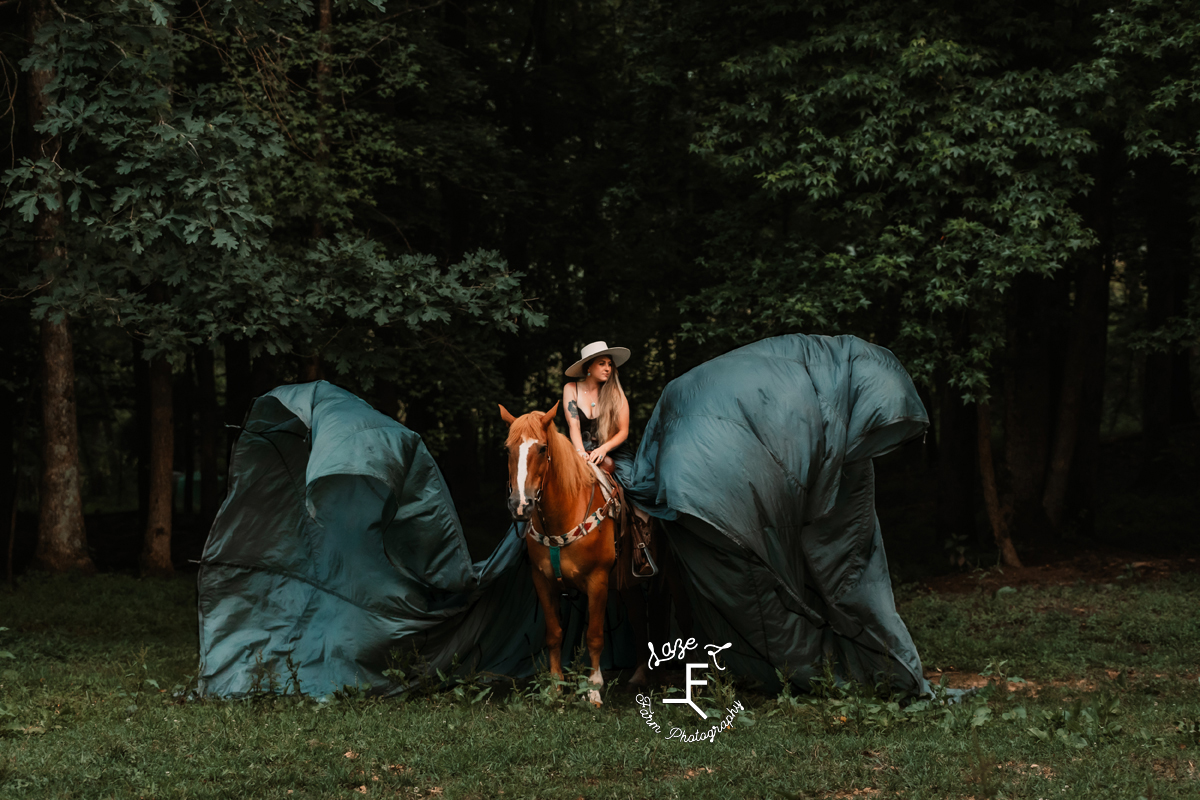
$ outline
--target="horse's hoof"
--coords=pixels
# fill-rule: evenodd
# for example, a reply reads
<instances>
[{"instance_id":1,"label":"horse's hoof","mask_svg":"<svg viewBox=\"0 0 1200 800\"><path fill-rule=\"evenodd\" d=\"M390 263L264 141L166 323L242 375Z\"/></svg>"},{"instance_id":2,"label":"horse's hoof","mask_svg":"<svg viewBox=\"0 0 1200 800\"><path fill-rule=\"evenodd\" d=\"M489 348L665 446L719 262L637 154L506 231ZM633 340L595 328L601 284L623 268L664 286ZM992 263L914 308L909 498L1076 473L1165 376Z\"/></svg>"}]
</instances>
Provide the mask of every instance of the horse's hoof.
<instances>
[{"instance_id":1,"label":"horse's hoof","mask_svg":"<svg viewBox=\"0 0 1200 800\"><path fill-rule=\"evenodd\" d=\"M645 666L643 665L639 665L630 679L629 684L632 686L645 686L648 682L648 678Z\"/></svg>"},{"instance_id":2,"label":"horse's hoof","mask_svg":"<svg viewBox=\"0 0 1200 800\"><path fill-rule=\"evenodd\" d=\"M602 703L600 696L599 691L595 690L590 690L588 694L588 700L593 706L597 708L601 707Z\"/></svg>"}]
</instances>

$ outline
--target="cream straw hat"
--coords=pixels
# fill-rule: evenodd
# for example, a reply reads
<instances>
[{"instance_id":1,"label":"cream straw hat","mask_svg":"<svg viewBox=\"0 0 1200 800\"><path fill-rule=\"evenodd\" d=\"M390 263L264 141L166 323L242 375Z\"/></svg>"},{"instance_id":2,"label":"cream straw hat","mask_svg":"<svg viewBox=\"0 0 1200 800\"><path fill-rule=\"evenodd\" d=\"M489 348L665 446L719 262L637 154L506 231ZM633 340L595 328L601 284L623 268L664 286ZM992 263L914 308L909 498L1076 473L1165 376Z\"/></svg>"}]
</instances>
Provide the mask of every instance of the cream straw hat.
<instances>
[{"instance_id":1,"label":"cream straw hat","mask_svg":"<svg viewBox=\"0 0 1200 800\"><path fill-rule=\"evenodd\" d=\"M618 367L625 363L630 357L630 349L622 347L610 347L602 340L585 345L580 352L580 359L565 370L566 376L576 378L583 377L582 367L586 362L603 355L610 355L613 360L614 366Z\"/></svg>"}]
</instances>

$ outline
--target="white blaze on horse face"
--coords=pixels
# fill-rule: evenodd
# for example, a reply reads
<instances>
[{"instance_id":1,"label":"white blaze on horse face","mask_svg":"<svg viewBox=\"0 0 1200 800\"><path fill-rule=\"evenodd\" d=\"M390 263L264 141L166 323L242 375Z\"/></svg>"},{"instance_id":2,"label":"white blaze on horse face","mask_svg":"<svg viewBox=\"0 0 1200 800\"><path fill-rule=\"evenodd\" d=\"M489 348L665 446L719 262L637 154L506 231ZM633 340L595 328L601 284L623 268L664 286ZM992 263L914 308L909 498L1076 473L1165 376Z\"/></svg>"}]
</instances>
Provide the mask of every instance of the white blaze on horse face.
<instances>
[{"instance_id":1,"label":"white blaze on horse face","mask_svg":"<svg viewBox=\"0 0 1200 800\"><path fill-rule=\"evenodd\" d=\"M536 444L537 440L525 437L520 446L518 458L518 472L516 481L519 494L519 504L517 510L518 514L523 513L527 499L525 495L525 487L528 474L528 457L531 446Z\"/></svg>"}]
</instances>

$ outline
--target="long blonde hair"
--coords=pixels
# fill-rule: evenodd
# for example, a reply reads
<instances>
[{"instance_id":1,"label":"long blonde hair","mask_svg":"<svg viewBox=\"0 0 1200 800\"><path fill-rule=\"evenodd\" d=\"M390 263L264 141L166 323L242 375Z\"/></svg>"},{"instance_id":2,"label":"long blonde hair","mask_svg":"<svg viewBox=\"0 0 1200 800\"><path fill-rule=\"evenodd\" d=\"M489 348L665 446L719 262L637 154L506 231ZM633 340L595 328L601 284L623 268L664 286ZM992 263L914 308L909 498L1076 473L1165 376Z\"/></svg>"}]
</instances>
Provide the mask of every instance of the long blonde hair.
<instances>
[{"instance_id":1,"label":"long blonde hair","mask_svg":"<svg viewBox=\"0 0 1200 800\"><path fill-rule=\"evenodd\" d=\"M623 406L627 406L627 399L620 382L617 368L614 362L610 377L601 387L598 394L596 418L598 422L597 435L601 444L608 441L617 431L619 427L619 414ZM584 367L586 373L595 359L591 359Z\"/></svg>"}]
</instances>

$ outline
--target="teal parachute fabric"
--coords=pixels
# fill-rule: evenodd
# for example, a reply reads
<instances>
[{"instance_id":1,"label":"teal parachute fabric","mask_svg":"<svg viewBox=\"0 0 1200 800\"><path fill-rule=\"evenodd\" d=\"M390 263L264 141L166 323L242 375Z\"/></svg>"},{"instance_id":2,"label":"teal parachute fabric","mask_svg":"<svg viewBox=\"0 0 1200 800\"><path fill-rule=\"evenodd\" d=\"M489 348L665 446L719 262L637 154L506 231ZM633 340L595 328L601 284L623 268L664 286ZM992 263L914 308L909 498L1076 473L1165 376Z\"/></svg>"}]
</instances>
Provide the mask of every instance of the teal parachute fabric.
<instances>
[{"instance_id":1,"label":"teal parachute fabric","mask_svg":"<svg viewBox=\"0 0 1200 800\"><path fill-rule=\"evenodd\" d=\"M382 675L392 652L415 653L429 666L528 675L542 646L542 628L521 540L509 533L487 560L472 564L450 496L420 437L341 389L322 382L281 387L254 402L230 465L230 492L208 538L199 574L200 693L216 697L285 689L321 696L348 685L383 691L402 689ZM883 676L904 693L927 691L915 647L895 609L874 504L871 459L922 433L928 418L908 375L890 352L852 337L792 336L761 341L708 362L670 383L656 407L633 463L620 465L628 496L667 522L671 542L684 569L703 640L733 643L727 661L737 672L772 682L780 669L803 688L829 658L840 676L871 683ZM630 665L632 643L611 602L608 664Z\"/></svg>"},{"instance_id":2,"label":"teal parachute fabric","mask_svg":"<svg viewBox=\"0 0 1200 800\"><path fill-rule=\"evenodd\" d=\"M458 519L438 468L418 436L338 387L320 382L282 387L255 401L232 455L230 492L209 534L199 572L200 693L210 696L237 696L256 691L298 691L319 697L350 686L373 690L396 688L383 674L393 650L449 672L455 655L465 668L506 672L528 671L528 657L541 647L541 633L526 613L534 600L521 542L510 534L485 563L471 563Z\"/></svg>"},{"instance_id":3,"label":"teal parachute fabric","mask_svg":"<svg viewBox=\"0 0 1200 800\"><path fill-rule=\"evenodd\" d=\"M727 661L736 672L774 683L777 669L803 688L830 661L837 675L872 685L882 678L902 693L923 694L927 689L916 648L896 610L874 502L872 459L925 432L929 419L908 374L890 351L855 338L794 335L759 341L703 364L668 384L653 413L637 454L627 494L668 523L672 546L685 570L696 616L709 642L733 642Z\"/></svg>"}]
</instances>

